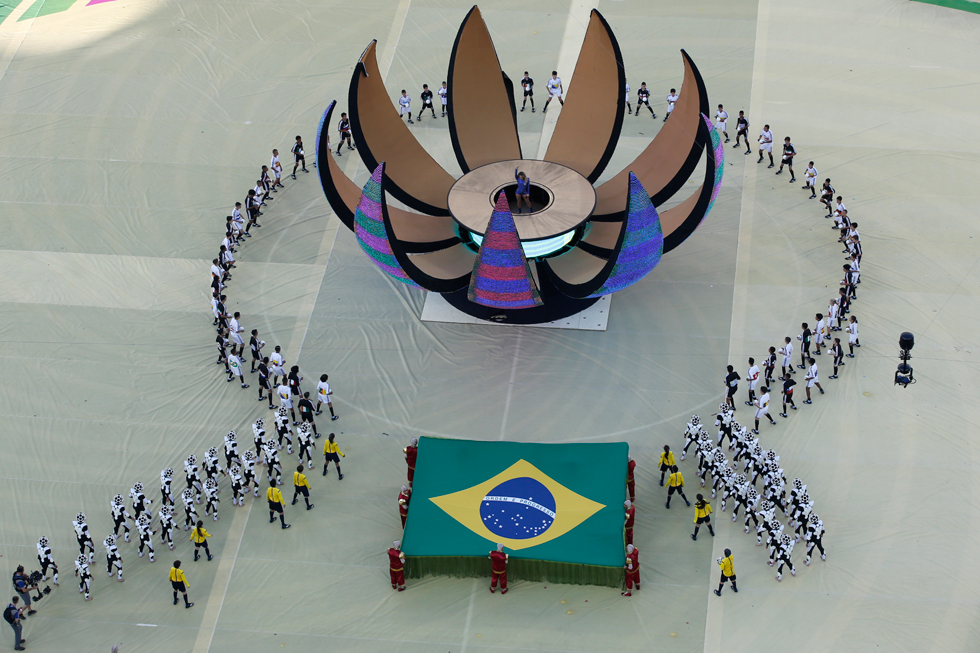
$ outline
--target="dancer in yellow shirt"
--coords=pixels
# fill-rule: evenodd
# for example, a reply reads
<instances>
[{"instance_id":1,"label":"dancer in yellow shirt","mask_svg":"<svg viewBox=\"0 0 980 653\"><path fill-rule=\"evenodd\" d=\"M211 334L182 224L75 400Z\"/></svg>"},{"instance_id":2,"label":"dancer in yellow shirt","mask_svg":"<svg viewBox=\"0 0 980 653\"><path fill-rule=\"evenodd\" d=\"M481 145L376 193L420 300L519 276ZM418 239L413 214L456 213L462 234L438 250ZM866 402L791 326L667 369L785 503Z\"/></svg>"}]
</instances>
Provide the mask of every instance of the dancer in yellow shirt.
<instances>
[{"instance_id":1,"label":"dancer in yellow shirt","mask_svg":"<svg viewBox=\"0 0 980 653\"><path fill-rule=\"evenodd\" d=\"M281 491L277 488L275 479L270 477L270 486L267 490L266 494L269 507L270 517L270 523L275 523L275 514L278 513L282 529L289 529L291 525L285 523L284 516L284 500Z\"/></svg>"},{"instance_id":2,"label":"dancer in yellow shirt","mask_svg":"<svg viewBox=\"0 0 980 653\"><path fill-rule=\"evenodd\" d=\"M721 569L721 577L718 589L713 591L717 596L721 596L721 592L725 583L730 580L732 586L732 590L737 593L736 580L733 564L733 556L730 549L724 549L725 558L720 557L716 560Z\"/></svg>"},{"instance_id":3,"label":"dancer in yellow shirt","mask_svg":"<svg viewBox=\"0 0 980 653\"><path fill-rule=\"evenodd\" d=\"M325 461L322 475L326 477L330 461L334 463L338 472L339 480L343 480L343 475L339 466L340 457L345 457L345 454L341 451L339 447L335 442L335 433L330 433L325 443L323 453L325 457Z\"/></svg>"},{"instance_id":4,"label":"dancer in yellow shirt","mask_svg":"<svg viewBox=\"0 0 980 653\"><path fill-rule=\"evenodd\" d=\"M180 568L181 564L181 560L176 560L173 565L169 573L169 579L171 583L173 591L173 604L178 605L178 593L182 593L186 608L192 607L194 603L188 601L187 592L187 588L189 584L184 573Z\"/></svg>"},{"instance_id":5,"label":"dancer in yellow shirt","mask_svg":"<svg viewBox=\"0 0 980 653\"><path fill-rule=\"evenodd\" d=\"M692 540L696 541L698 532L701 524L705 523L712 537L715 535L710 521L710 515L712 512L711 506L705 500L701 494L697 494L695 505L695 528L694 532L691 536Z\"/></svg>"},{"instance_id":6,"label":"dancer in yellow shirt","mask_svg":"<svg viewBox=\"0 0 980 653\"><path fill-rule=\"evenodd\" d=\"M199 550L203 545L208 561L211 561L213 557L210 553L207 541L207 538L211 536L209 532L203 527L203 521L199 520L191 534L190 539L195 543L194 558L195 563L199 558Z\"/></svg>"},{"instance_id":7,"label":"dancer in yellow shirt","mask_svg":"<svg viewBox=\"0 0 980 653\"><path fill-rule=\"evenodd\" d=\"M307 510L313 509L314 505L309 502L309 495L310 487L307 478L303 473L304 467L301 462L294 473L294 495L292 501L292 506L297 503L299 494L303 495Z\"/></svg>"}]
</instances>

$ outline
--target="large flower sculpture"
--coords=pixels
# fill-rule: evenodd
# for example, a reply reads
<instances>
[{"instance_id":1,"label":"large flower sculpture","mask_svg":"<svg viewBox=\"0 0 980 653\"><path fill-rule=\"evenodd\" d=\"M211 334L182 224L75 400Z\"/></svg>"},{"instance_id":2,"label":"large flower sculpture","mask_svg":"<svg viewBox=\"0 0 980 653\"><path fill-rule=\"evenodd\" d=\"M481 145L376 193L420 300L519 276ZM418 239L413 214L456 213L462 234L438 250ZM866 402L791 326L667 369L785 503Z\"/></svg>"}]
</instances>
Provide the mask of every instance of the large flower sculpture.
<instances>
[{"instance_id":1,"label":"large flower sculpture","mask_svg":"<svg viewBox=\"0 0 980 653\"><path fill-rule=\"evenodd\" d=\"M518 135L513 83L501 69L489 32L476 5L462 22L452 51L447 78L449 133L463 176L457 180L425 151L392 107L378 69L375 40L366 48L353 72L348 99L351 127L359 154L373 174L362 190L343 174L332 157L327 136L335 102L323 113L317 135L318 170L326 199L372 260L393 279L443 295L456 308L482 319L528 324L555 320L577 313L607 294L635 284L696 229L711 208L721 185L724 149L707 115L709 105L704 83L694 63L682 49L685 77L678 102L657 136L625 170L595 187L613 153L624 121L626 82L620 47L604 18L595 9L544 160L523 159ZM686 182L703 156L706 160L704 181L694 194L668 209L657 212ZM529 177L532 211L514 213L517 167ZM388 194L415 211L388 206Z\"/></svg>"}]
</instances>

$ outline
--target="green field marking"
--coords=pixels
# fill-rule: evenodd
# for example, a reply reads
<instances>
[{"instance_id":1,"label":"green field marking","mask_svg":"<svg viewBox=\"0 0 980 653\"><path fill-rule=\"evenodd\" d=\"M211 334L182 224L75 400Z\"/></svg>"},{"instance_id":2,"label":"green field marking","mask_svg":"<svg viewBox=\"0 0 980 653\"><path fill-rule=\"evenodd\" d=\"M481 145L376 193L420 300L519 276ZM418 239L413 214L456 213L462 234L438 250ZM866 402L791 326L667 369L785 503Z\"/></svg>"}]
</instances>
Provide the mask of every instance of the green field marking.
<instances>
[{"instance_id":1,"label":"green field marking","mask_svg":"<svg viewBox=\"0 0 980 653\"><path fill-rule=\"evenodd\" d=\"M2 24L16 8L22 0L0 0L0 24Z\"/></svg>"},{"instance_id":2,"label":"green field marking","mask_svg":"<svg viewBox=\"0 0 980 653\"><path fill-rule=\"evenodd\" d=\"M980 2L976 2L971 0L913 0L913 1L936 5L949 8L980 14Z\"/></svg>"},{"instance_id":3,"label":"green field marking","mask_svg":"<svg viewBox=\"0 0 980 653\"><path fill-rule=\"evenodd\" d=\"M31 5L17 21L27 20L37 17L61 12L66 10L73 5L76 0L35 0L34 4Z\"/></svg>"}]
</instances>

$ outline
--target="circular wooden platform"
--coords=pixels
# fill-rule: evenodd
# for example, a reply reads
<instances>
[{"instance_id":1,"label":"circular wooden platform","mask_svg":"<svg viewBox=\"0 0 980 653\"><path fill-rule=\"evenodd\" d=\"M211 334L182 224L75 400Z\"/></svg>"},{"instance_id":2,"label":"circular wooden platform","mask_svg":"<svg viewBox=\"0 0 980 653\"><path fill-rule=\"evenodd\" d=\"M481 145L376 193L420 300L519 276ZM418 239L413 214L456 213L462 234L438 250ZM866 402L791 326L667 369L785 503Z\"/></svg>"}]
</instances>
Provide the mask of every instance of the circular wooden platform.
<instances>
[{"instance_id":1,"label":"circular wooden platform","mask_svg":"<svg viewBox=\"0 0 980 653\"><path fill-rule=\"evenodd\" d=\"M515 224L521 240L539 240L567 233L586 222L592 216L596 203L595 190L585 177L573 170L558 164L536 160L505 160L476 168L459 179L451 188L448 197L448 205L451 215L460 225L479 235L483 235L494 207L496 196L500 190L516 184L515 168L524 172L532 184L547 192L550 200L545 207L532 213L514 213Z\"/></svg>"}]
</instances>

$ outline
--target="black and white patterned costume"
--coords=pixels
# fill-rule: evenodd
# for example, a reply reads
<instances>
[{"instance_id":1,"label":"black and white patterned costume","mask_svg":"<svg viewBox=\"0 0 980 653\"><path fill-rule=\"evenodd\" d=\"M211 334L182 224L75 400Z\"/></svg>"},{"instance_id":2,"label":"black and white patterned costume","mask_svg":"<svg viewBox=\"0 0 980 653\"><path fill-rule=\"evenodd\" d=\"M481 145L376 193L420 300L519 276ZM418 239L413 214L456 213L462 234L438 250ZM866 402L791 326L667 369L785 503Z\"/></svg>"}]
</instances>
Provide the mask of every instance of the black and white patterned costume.
<instances>
[{"instance_id":1,"label":"black and white patterned costume","mask_svg":"<svg viewBox=\"0 0 980 653\"><path fill-rule=\"evenodd\" d=\"M805 536L805 540L807 547L807 555L805 561L805 565L809 565L814 547L819 548L822 560L826 560L826 553L822 544L822 538L825 531L824 524L817 515L811 513L807 526Z\"/></svg>"},{"instance_id":2,"label":"black and white patterned costume","mask_svg":"<svg viewBox=\"0 0 980 653\"><path fill-rule=\"evenodd\" d=\"M308 462L309 469L313 469L314 465L312 461L312 446L314 439L312 436L312 431L309 423L304 422L298 427L297 434L297 439L299 458L299 463L303 464L304 453Z\"/></svg>"},{"instance_id":3,"label":"black and white patterned costume","mask_svg":"<svg viewBox=\"0 0 980 653\"><path fill-rule=\"evenodd\" d=\"M217 475L225 473L220 464L218 451L216 447L212 447L205 453L204 460L204 470L207 479L217 479Z\"/></svg>"},{"instance_id":4,"label":"black and white patterned costume","mask_svg":"<svg viewBox=\"0 0 980 653\"><path fill-rule=\"evenodd\" d=\"M720 411L717 415L715 424L718 429L717 437L719 447L721 446L725 437L729 437L729 449L732 445L732 424L734 416L734 412L732 407L726 403L719 406Z\"/></svg>"},{"instance_id":5,"label":"black and white patterned costume","mask_svg":"<svg viewBox=\"0 0 980 653\"><path fill-rule=\"evenodd\" d=\"M149 556L150 562L155 562L152 538L154 532L151 529L151 518L149 513L143 513L137 520L136 524L138 535L140 540L139 549L139 557L143 557L144 547L149 548Z\"/></svg>"},{"instance_id":6,"label":"black and white patterned costume","mask_svg":"<svg viewBox=\"0 0 980 653\"><path fill-rule=\"evenodd\" d=\"M233 463L240 463L240 459L238 451L237 435L235 431L231 430L225 437L224 442L224 451L226 462L226 467L230 469Z\"/></svg>"},{"instance_id":7,"label":"black and white patterned costume","mask_svg":"<svg viewBox=\"0 0 980 653\"><path fill-rule=\"evenodd\" d=\"M219 489L216 478L207 478L204 484L204 493L206 500L205 513L210 516L213 511L213 520L218 522L218 512L217 505L220 501L218 497Z\"/></svg>"},{"instance_id":8,"label":"black and white patterned costume","mask_svg":"<svg viewBox=\"0 0 980 653\"><path fill-rule=\"evenodd\" d=\"M201 503L201 486L198 466L196 456L192 454L185 460L184 465L185 478L188 489L192 489L196 496L197 503Z\"/></svg>"},{"instance_id":9,"label":"black and white patterned costume","mask_svg":"<svg viewBox=\"0 0 980 653\"><path fill-rule=\"evenodd\" d=\"M38 561L41 567L42 580L46 581L49 568L53 569L53 582L55 586L59 585L58 578L58 568L53 559L53 555L47 538L42 535L37 544Z\"/></svg>"},{"instance_id":10,"label":"black and white patterned costume","mask_svg":"<svg viewBox=\"0 0 980 653\"><path fill-rule=\"evenodd\" d=\"M229 474L231 485L231 489L233 493L233 505L243 505L243 499L244 495L243 490L244 486L240 466L234 465L229 468Z\"/></svg>"},{"instance_id":11,"label":"black and white patterned costume","mask_svg":"<svg viewBox=\"0 0 980 653\"><path fill-rule=\"evenodd\" d=\"M173 506L162 506L158 512L159 519L161 527L161 543L165 543L169 545L170 550L174 550L173 536L173 530L177 527L173 515Z\"/></svg>"},{"instance_id":12,"label":"black and white patterned costume","mask_svg":"<svg viewBox=\"0 0 980 653\"><path fill-rule=\"evenodd\" d=\"M777 555L778 565L776 579L781 582L782 577L782 572L784 565L788 565L791 574L795 577L795 569L791 561L791 557L795 542L789 535L783 535L780 540L780 544Z\"/></svg>"},{"instance_id":13,"label":"black and white patterned costume","mask_svg":"<svg viewBox=\"0 0 980 653\"><path fill-rule=\"evenodd\" d=\"M245 492L249 492L250 486L254 486L254 496L259 496L259 484L261 480L261 472L256 470L256 454L250 450L244 452L243 457L242 473L244 486L243 488Z\"/></svg>"},{"instance_id":14,"label":"black and white patterned costume","mask_svg":"<svg viewBox=\"0 0 980 653\"><path fill-rule=\"evenodd\" d=\"M174 505L174 501L172 493L172 483L174 472L172 468L168 467L161 471L160 479L161 481L161 505Z\"/></svg>"},{"instance_id":15,"label":"black and white patterned costume","mask_svg":"<svg viewBox=\"0 0 980 653\"><path fill-rule=\"evenodd\" d=\"M264 451L268 477L272 478L275 472L276 482L277 486L281 484L281 478L282 472L281 465L276 445L271 439L267 439L264 444Z\"/></svg>"},{"instance_id":16,"label":"black and white patterned costume","mask_svg":"<svg viewBox=\"0 0 980 653\"><path fill-rule=\"evenodd\" d=\"M699 416L695 414L692 417L684 433L685 445L680 459L684 461L688 449L691 445L696 443L703 432L703 428L701 426L701 421Z\"/></svg>"},{"instance_id":17,"label":"black and white patterned costume","mask_svg":"<svg viewBox=\"0 0 980 653\"><path fill-rule=\"evenodd\" d=\"M152 519L153 515L149 507L152 501L147 498L144 493L144 488L141 482L136 482L128 495L133 501L133 510L134 508L133 520L138 521L140 516L145 513Z\"/></svg>"},{"instance_id":18,"label":"black and white patterned costume","mask_svg":"<svg viewBox=\"0 0 980 653\"><path fill-rule=\"evenodd\" d=\"M76 515L73 525L76 535L76 539L79 546L80 554L84 555L87 546L89 550L88 557L89 564L92 562L94 553L94 542L90 535L86 521L86 516L81 512Z\"/></svg>"},{"instance_id":19,"label":"black and white patterned costume","mask_svg":"<svg viewBox=\"0 0 980 653\"><path fill-rule=\"evenodd\" d=\"M283 450L283 439L287 439L287 454L293 454L292 447L291 427L289 419L289 413L285 407L280 407L277 411L275 419L275 423L278 440L278 449Z\"/></svg>"},{"instance_id":20,"label":"black and white patterned costume","mask_svg":"<svg viewBox=\"0 0 980 653\"><path fill-rule=\"evenodd\" d=\"M195 526L198 519L198 514L196 510L194 492L191 488L187 488L182 492L181 496L185 512L185 521L184 530L188 531Z\"/></svg>"},{"instance_id":21,"label":"black and white patterned costume","mask_svg":"<svg viewBox=\"0 0 980 653\"><path fill-rule=\"evenodd\" d=\"M124 580L122 576L123 570L122 566L123 564L122 558L116 545L116 535L109 535L103 542L106 551L107 569L107 573L111 578L114 566L118 572L118 576L117 580L121 582Z\"/></svg>"},{"instance_id":22,"label":"black and white patterned costume","mask_svg":"<svg viewBox=\"0 0 980 653\"><path fill-rule=\"evenodd\" d=\"M127 523L127 519L131 517L126 509L122 495L116 494L110 503L111 514L114 524L113 534L118 536L120 525L124 530L124 538L126 542L130 542L129 533L130 530Z\"/></svg>"},{"instance_id":23,"label":"black and white patterned costume","mask_svg":"<svg viewBox=\"0 0 980 653\"><path fill-rule=\"evenodd\" d=\"M91 600L90 587L92 577L89 568L89 562L84 555L79 555L75 562L75 574L79 579L79 592L84 594L86 601Z\"/></svg>"},{"instance_id":24,"label":"black and white patterned costume","mask_svg":"<svg viewBox=\"0 0 980 653\"><path fill-rule=\"evenodd\" d=\"M746 480L744 476L736 473L734 469L727 467L727 471L723 477L724 493L721 502L721 512L726 511L726 504L729 497L737 497L738 487L745 484Z\"/></svg>"},{"instance_id":25,"label":"black and white patterned costume","mask_svg":"<svg viewBox=\"0 0 980 653\"><path fill-rule=\"evenodd\" d=\"M259 418L252 424L253 436L253 441L255 448L255 461L262 465L264 459L263 456L264 452L263 447L265 432L263 419Z\"/></svg>"}]
</instances>

